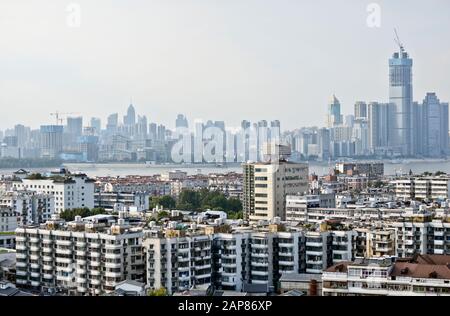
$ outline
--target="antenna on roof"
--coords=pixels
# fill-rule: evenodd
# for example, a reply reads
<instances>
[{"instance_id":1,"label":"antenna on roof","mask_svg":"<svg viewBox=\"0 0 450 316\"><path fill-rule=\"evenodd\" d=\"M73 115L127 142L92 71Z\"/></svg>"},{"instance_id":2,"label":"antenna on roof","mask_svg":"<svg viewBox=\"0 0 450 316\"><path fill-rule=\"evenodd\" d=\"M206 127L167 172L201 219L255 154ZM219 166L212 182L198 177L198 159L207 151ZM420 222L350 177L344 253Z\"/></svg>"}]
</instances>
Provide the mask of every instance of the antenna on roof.
<instances>
[{"instance_id":1,"label":"antenna on roof","mask_svg":"<svg viewBox=\"0 0 450 316\"><path fill-rule=\"evenodd\" d=\"M395 28L394 27L395 38L396 39L394 39L398 46L399 46L401 54L402 53L406 52L405 51L403 44L402 44L398 35L397 29Z\"/></svg>"}]
</instances>

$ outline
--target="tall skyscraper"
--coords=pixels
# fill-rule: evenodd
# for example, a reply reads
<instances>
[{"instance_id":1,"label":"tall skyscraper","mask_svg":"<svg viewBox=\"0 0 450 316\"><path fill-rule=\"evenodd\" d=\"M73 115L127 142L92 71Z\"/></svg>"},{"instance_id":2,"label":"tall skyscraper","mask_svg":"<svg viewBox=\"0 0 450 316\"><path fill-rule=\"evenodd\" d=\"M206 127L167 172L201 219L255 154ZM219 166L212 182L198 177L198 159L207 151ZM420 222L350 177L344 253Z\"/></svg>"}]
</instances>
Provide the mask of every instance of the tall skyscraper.
<instances>
[{"instance_id":1,"label":"tall skyscraper","mask_svg":"<svg viewBox=\"0 0 450 316\"><path fill-rule=\"evenodd\" d=\"M67 120L67 125L65 129L65 132L69 134L75 136L73 137L78 137L82 135L83 125L83 121L82 117L68 117Z\"/></svg>"},{"instance_id":2,"label":"tall skyscraper","mask_svg":"<svg viewBox=\"0 0 450 316\"><path fill-rule=\"evenodd\" d=\"M422 113L422 133L423 155L431 157L438 157L448 154L448 140L449 139L448 132L449 120L448 115L448 103L441 103L435 93L428 93L423 101L421 115Z\"/></svg>"},{"instance_id":3,"label":"tall skyscraper","mask_svg":"<svg viewBox=\"0 0 450 316\"><path fill-rule=\"evenodd\" d=\"M182 114L178 114L177 116L176 123L176 128L188 128L188 122L186 117Z\"/></svg>"},{"instance_id":4,"label":"tall skyscraper","mask_svg":"<svg viewBox=\"0 0 450 316\"><path fill-rule=\"evenodd\" d=\"M147 138L148 132L148 125L147 118L144 114L144 116L140 116L139 114L138 119L136 125L136 139L140 140L144 140Z\"/></svg>"},{"instance_id":5,"label":"tall skyscraper","mask_svg":"<svg viewBox=\"0 0 450 316\"><path fill-rule=\"evenodd\" d=\"M387 103L372 102L368 104L368 143L369 149L372 154L386 154L388 149L389 141L389 119L390 109L394 106Z\"/></svg>"},{"instance_id":6,"label":"tall skyscraper","mask_svg":"<svg viewBox=\"0 0 450 316\"><path fill-rule=\"evenodd\" d=\"M118 114L116 113L109 115L107 119L107 123L106 128L109 134L116 132L118 127Z\"/></svg>"},{"instance_id":7,"label":"tall skyscraper","mask_svg":"<svg viewBox=\"0 0 450 316\"><path fill-rule=\"evenodd\" d=\"M92 117L90 122L90 126L93 128L94 128L96 134L99 134L101 131L101 120L100 118Z\"/></svg>"},{"instance_id":8,"label":"tall skyscraper","mask_svg":"<svg viewBox=\"0 0 450 316\"><path fill-rule=\"evenodd\" d=\"M40 143L41 157L46 158L57 158L62 151L63 145L63 126L57 125L42 125L40 129L41 138Z\"/></svg>"},{"instance_id":9,"label":"tall skyscraper","mask_svg":"<svg viewBox=\"0 0 450 316\"><path fill-rule=\"evenodd\" d=\"M25 126L21 124L17 124L14 128L14 133L17 138L17 146L21 148L22 148L26 147L30 132L30 128Z\"/></svg>"},{"instance_id":10,"label":"tall skyscraper","mask_svg":"<svg viewBox=\"0 0 450 316\"><path fill-rule=\"evenodd\" d=\"M358 120L367 119L367 104L364 102L359 101L355 103L354 108L354 116L355 120Z\"/></svg>"},{"instance_id":11,"label":"tall skyscraper","mask_svg":"<svg viewBox=\"0 0 450 316\"><path fill-rule=\"evenodd\" d=\"M399 42L400 51L394 53L392 58L389 61L389 101L393 104L392 111L392 115L390 115L390 122L389 145L395 154L405 156L412 155L412 143L413 131L412 126L413 122L412 115L413 90L412 83L412 69L413 61Z\"/></svg>"},{"instance_id":12,"label":"tall skyscraper","mask_svg":"<svg viewBox=\"0 0 450 316\"><path fill-rule=\"evenodd\" d=\"M136 114L134 106L131 104L130 104L127 110L127 115L124 116L123 121L124 125L128 126L132 126L135 125L136 121Z\"/></svg>"},{"instance_id":13,"label":"tall skyscraper","mask_svg":"<svg viewBox=\"0 0 450 316\"><path fill-rule=\"evenodd\" d=\"M330 128L339 125L343 123L342 121L343 121L341 113L341 105L339 101L336 97L337 96L333 95L328 105L327 120L327 127Z\"/></svg>"}]
</instances>

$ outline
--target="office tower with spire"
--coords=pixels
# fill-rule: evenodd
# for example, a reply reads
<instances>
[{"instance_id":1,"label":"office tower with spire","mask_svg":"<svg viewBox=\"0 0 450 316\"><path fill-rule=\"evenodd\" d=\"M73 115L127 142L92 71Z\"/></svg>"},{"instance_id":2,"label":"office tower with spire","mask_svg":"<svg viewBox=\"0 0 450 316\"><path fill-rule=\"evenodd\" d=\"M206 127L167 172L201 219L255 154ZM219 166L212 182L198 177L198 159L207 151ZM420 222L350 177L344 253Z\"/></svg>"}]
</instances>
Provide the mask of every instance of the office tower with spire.
<instances>
[{"instance_id":1,"label":"office tower with spire","mask_svg":"<svg viewBox=\"0 0 450 316\"><path fill-rule=\"evenodd\" d=\"M413 100L412 69L413 61L409 56L397 36L396 42L399 46L399 52L395 52L389 62L389 100L392 105L392 112L390 115L390 122L389 145L395 155L406 156L413 155L413 131L412 104Z\"/></svg>"},{"instance_id":2,"label":"office tower with spire","mask_svg":"<svg viewBox=\"0 0 450 316\"><path fill-rule=\"evenodd\" d=\"M127 115L124 116L123 121L124 125L127 126L134 126L136 123L136 114L134 106L131 104L130 104L127 110Z\"/></svg>"},{"instance_id":3,"label":"office tower with spire","mask_svg":"<svg viewBox=\"0 0 450 316\"><path fill-rule=\"evenodd\" d=\"M341 105L339 101L336 97L337 96L333 95L330 100L328 105L327 120L327 127L330 128L337 126L342 124L343 118L341 114Z\"/></svg>"}]
</instances>

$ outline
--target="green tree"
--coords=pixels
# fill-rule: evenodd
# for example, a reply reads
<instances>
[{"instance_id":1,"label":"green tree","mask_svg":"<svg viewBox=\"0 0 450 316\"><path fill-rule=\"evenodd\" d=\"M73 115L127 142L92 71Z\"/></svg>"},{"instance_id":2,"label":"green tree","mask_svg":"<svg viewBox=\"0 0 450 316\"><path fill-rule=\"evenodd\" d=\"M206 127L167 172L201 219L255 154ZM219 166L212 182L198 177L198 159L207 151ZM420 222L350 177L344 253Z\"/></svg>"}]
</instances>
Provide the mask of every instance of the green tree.
<instances>
[{"instance_id":1,"label":"green tree","mask_svg":"<svg viewBox=\"0 0 450 316\"><path fill-rule=\"evenodd\" d=\"M150 208L152 209L156 207L158 205L162 206L165 209L172 209L176 207L176 200L172 197L168 195L164 196L155 196L151 197L150 204Z\"/></svg>"},{"instance_id":2,"label":"green tree","mask_svg":"<svg viewBox=\"0 0 450 316\"><path fill-rule=\"evenodd\" d=\"M60 218L65 220L66 221L72 221L74 220L76 216L86 217L101 214L105 214L105 210L101 208L95 208L91 210L88 208L76 208L74 209L67 209L60 213Z\"/></svg>"},{"instance_id":3,"label":"green tree","mask_svg":"<svg viewBox=\"0 0 450 316\"><path fill-rule=\"evenodd\" d=\"M179 198L178 205L177 207L184 210L193 211L199 211L201 208L201 196L200 192L192 190L183 190L180 194Z\"/></svg>"},{"instance_id":4,"label":"green tree","mask_svg":"<svg viewBox=\"0 0 450 316\"><path fill-rule=\"evenodd\" d=\"M231 219L243 219L243 211L238 211L240 212L229 212L228 214L228 218Z\"/></svg>"},{"instance_id":5,"label":"green tree","mask_svg":"<svg viewBox=\"0 0 450 316\"><path fill-rule=\"evenodd\" d=\"M162 219L162 218L169 217L170 215L169 213L165 211L162 211L157 214L157 219L158 221Z\"/></svg>"},{"instance_id":6,"label":"green tree","mask_svg":"<svg viewBox=\"0 0 450 316\"><path fill-rule=\"evenodd\" d=\"M158 288L160 289L150 290L147 292L147 296L167 296L168 294L166 289L164 288Z\"/></svg>"}]
</instances>

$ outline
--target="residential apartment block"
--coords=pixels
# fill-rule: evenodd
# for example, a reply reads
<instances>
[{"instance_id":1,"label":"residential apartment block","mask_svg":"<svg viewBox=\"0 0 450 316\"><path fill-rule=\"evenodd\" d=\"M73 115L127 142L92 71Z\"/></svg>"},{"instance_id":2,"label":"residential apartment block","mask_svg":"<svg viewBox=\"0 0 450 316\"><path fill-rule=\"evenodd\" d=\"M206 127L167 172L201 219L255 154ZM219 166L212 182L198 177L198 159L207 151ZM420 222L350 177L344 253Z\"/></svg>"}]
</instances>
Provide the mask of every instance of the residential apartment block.
<instances>
[{"instance_id":1,"label":"residential apartment block","mask_svg":"<svg viewBox=\"0 0 450 316\"><path fill-rule=\"evenodd\" d=\"M56 218L41 226L31 227L21 227L16 229L16 259L16 281L19 286L44 290L61 291L70 295L98 295L114 291L115 285L126 279L144 281L144 261L142 247L143 230L129 227L121 217L116 224L107 214L82 219L78 217L72 222L66 223Z\"/></svg>"},{"instance_id":2,"label":"residential apartment block","mask_svg":"<svg viewBox=\"0 0 450 316\"><path fill-rule=\"evenodd\" d=\"M286 217L286 195L303 194L308 193L308 165L300 163L293 163L285 161L281 161L277 164L265 163L248 163L244 165L244 176L243 205L245 218L252 222L256 222L260 220L270 220L276 217L280 217L283 221Z\"/></svg>"},{"instance_id":3,"label":"residential apartment block","mask_svg":"<svg viewBox=\"0 0 450 316\"><path fill-rule=\"evenodd\" d=\"M68 209L81 208L94 208L94 181L84 174L71 174L64 171L64 172L54 174L48 177L44 177L35 179L31 178L17 179L13 182L13 190L26 190L46 194L50 194L54 196L55 212L58 213Z\"/></svg>"},{"instance_id":4,"label":"residential apartment block","mask_svg":"<svg viewBox=\"0 0 450 316\"><path fill-rule=\"evenodd\" d=\"M395 296L450 296L450 269L448 265L450 258L449 256L442 256L424 255L415 257L405 261L398 260L394 262L391 258L358 260L354 262L341 263L328 268L322 275L323 286L322 291L324 296L368 296L372 295Z\"/></svg>"}]
</instances>

